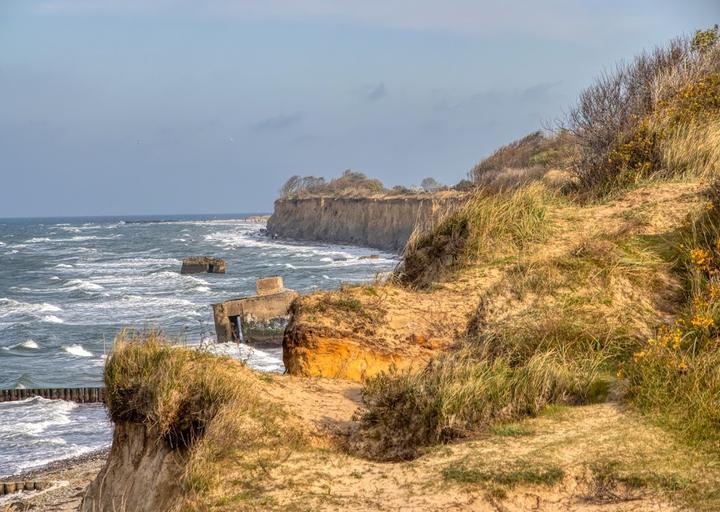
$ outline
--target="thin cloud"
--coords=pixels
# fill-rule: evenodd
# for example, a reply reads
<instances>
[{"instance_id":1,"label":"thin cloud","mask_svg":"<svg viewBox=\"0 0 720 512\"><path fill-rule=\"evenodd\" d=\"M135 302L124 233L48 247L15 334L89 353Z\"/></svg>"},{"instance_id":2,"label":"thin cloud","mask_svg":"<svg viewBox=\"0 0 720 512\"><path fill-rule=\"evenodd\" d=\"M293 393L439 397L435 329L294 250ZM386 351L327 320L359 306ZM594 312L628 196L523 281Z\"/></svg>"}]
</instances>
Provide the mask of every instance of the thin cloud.
<instances>
[{"instance_id":1,"label":"thin cloud","mask_svg":"<svg viewBox=\"0 0 720 512\"><path fill-rule=\"evenodd\" d=\"M383 98L387 95L385 84L381 82L381 83L374 85L366 87L364 95L365 99L372 101L377 101Z\"/></svg>"},{"instance_id":2,"label":"thin cloud","mask_svg":"<svg viewBox=\"0 0 720 512\"><path fill-rule=\"evenodd\" d=\"M280 115L264 119L252 125L252 130L256 132L274 132L283 131L296 125L302 121L303 116L300 112L287 115Z\"/></svg>"}]
</instances>

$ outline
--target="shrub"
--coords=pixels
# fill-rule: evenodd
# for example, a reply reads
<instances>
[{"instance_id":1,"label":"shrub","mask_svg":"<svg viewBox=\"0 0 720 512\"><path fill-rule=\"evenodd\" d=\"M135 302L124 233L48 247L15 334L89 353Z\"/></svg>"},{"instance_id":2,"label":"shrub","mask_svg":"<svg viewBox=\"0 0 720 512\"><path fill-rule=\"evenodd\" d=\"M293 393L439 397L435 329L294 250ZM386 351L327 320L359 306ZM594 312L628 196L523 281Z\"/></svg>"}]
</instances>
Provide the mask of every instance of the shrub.
<instances>
[{"instance_id":1,"label":"shrub","mask_svg":"<svg viewBox=\"0 0 720 512\"><path fill-rule=\"evenodd\" d=\"M346 170L340 177L333 179L327 183L324 178L311 176L301 177L296 175L291 177L282 187L280 192L283 197L293 197L306 195L339 194L371 194L385 192L385 188L380 180L369 178L363 173L350 170Z\"/></svg>"},{"instance_id":2,"label":"shrub","mask_svg":"<svg viewBox=\"0 0 720 512\"><path fill-rule=\"evenodd\" d=\"M623 185L664 170L659 141L672 137L675 130L699 119L717 94L717 83L712 76L720 71L720 47L717 43L717 31L697 33L695 38L681 38L673 40L665 47L641 54L630 63L618 65L615 69L598 77L593 84L581 93L577 104L568 114L565 125L577 140L579 152L573 168L582 188L601 194L618 185Z\"/></svg>"},{"instance_id":3,"label":"shrub","mask_svg":"<svg viewBox=\"0 0 720 512\"><path fill-rule=\"evenodd\" d=\"M555 167L564 168L568 166L574 147L574 143L569 132L562 130L558 133L547 135L540 131L534 132L497 150L489 157L481 161L470 171L469 176L475 185L496 190L504 190L518 188L540 179L548 169Z\"/></svg>"},{"instance_id":4,"label":"shrub","mask_svg":"<svg viewBox=\"0 0 720 512\"><path fill-rule=\"evenodd\" d=\"M637 351L622 371L626 374L629 382L629 394L633 402L643 410L654 415L667 424L679 430L692 440L720 440L720 329L720 212L720 197L716 193L705 211L688 229L681 249L682 255L679 266L688 284L689 301L685 310L673 324L659 327L656 335Z\"/></svg>"}]
</instances>

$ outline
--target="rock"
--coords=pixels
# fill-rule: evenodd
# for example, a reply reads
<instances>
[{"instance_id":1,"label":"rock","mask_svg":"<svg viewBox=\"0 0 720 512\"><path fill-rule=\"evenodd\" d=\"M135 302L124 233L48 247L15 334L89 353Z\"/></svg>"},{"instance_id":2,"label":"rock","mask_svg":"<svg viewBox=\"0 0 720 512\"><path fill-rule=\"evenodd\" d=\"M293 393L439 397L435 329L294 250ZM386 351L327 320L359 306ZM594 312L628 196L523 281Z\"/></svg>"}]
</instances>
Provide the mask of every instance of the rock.
<instances>
[{"instance_id":1,"label":"rock","mask_svg":"<svg viewBox=\"0 0 720 512\"><path fill-rule=\"evenodd\" d=\"M202 257L190 257L183 260L181 270L181 274L213 273L226 273L226 264L225 260L218 258L204 256Z\"/></svg>"}]
</instances>

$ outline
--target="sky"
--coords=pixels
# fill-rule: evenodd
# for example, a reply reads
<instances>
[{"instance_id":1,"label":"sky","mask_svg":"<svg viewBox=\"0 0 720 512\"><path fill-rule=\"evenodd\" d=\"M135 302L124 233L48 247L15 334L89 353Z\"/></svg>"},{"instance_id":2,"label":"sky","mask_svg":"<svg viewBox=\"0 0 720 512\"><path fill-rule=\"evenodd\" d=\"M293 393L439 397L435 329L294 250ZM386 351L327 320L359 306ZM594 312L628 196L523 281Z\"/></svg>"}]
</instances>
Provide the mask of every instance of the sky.
<instances>
[{"instance_id":1,"label":"sky","mask_svg":"<svg viewBox=\"0 0 720 512\"><path fill-rule=\"evenodd\" d=\"M269 212L283 182L293 174L333 177L350 168L381 179L387 186L416 184L429 175L448 185L463 179L472 166L499 146L556 121L597 74L648 47L720 22L720 0L527 0L523 1L443 0L0 0L0 217L198 213Z\"/></svg>"}]
</instances>

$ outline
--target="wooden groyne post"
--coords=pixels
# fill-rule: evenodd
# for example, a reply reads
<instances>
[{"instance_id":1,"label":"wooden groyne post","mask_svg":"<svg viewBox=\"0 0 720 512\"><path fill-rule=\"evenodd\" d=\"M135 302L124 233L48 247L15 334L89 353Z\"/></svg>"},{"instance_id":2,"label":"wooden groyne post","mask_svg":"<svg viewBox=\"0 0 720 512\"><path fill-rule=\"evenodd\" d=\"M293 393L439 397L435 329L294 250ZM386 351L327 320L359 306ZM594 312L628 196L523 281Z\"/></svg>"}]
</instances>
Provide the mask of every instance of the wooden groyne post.
<instances>
[{"instance_id":1,"label":"wooden groyne post","mask_svg":"<svg viewBox=\"0 0 720 512\"><path fill-rule=\"evenodd\" d=\"M100 403L104 402L105 396L105 387L82 387L80 388L44 388L22 389L4 389L0 390L0 402L19 401L38 396L48 399L64 400L79 403Z\"/></svg>"},{"instance_id":2,"label":"wooden groyne post","mask_svg":"<svg viewBox=\"0 0 720 512\"><path fill-rule=\"evenodd\" d=\"M27 480L25 481L0 481L0 496L23 491L42 490L47 488L51 485L49 482L41 481Z\"/></svg>"}]
</instances>

